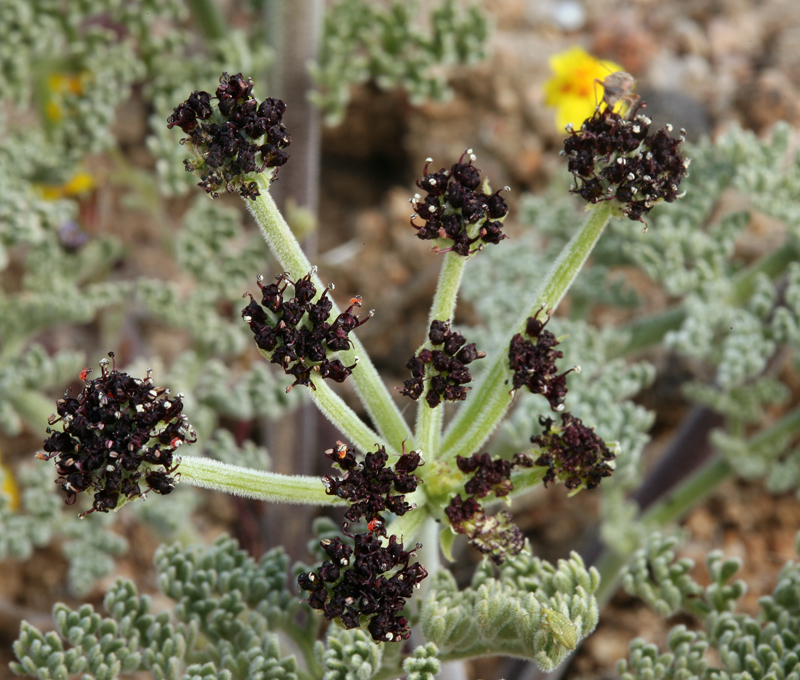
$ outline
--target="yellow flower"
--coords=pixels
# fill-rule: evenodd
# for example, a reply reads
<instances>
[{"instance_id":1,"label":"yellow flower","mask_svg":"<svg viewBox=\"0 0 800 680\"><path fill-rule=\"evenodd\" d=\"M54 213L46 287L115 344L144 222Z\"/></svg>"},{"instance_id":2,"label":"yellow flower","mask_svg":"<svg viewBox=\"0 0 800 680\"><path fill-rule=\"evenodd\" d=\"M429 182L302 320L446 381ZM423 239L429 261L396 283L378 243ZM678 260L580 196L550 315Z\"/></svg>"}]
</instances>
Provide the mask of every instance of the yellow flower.
<instances>
[{"instance_id":1,"label":"yellow flower","mask_svg":"<svg viewBox=\"0 0 800 680\"><path fill-rule=\"evenodd\" d=\"M5 496L8 500L8 508L13 511L18 510L20 505L20 496L18 488L13 477L10 469L6 466L0 463L0 495Z\"/></svg>"},{"instance_id":2,"label":"yellow flower","mask_svg":"<svg viewBox=\"0 0 800 680\"><path fill-rule=\"evenodd\" d=\"M78 95L83 94L85 77L81 74L75 75L68 75L61 73L55 73L48 76L46 81L47 91L47 98L45 104L45 114L48 120L54 123L59 122L63 117L62 104L63 94L67 93Z\"/></svg>"},{"instance_id":3,"label":"yellow flower","mask_svg":"<svg viewBox=\"0 0 800 680\"><path fill-rule=\"evenodd\" d=\"M609 60L598 60L580 47L576 46L566 51L552 56L549 61L554 75L544 84L545 104L556 108L556 122L558 129L563 131L570 122L577 130L583 122L592 115L603 96L603 87L595 79L602 81L610 74L624 69L619 65ZM620 101L614 109L618 112L627 105Z\"/></svg>"},{"instance_id":4,"label":"yellow flower","mask_svg":"<svg viewBox=\"0 0 800 680\"><path fill-rule=\"evenodd\" d=\"M75 172L71 178L66 182L58 185L50 184L37 184L36 187L40 195L46 200L54 201L64 198L81 196L95 187L95 181L92 175L84 171L80 170Z\"/></svg>"}]
</instances>

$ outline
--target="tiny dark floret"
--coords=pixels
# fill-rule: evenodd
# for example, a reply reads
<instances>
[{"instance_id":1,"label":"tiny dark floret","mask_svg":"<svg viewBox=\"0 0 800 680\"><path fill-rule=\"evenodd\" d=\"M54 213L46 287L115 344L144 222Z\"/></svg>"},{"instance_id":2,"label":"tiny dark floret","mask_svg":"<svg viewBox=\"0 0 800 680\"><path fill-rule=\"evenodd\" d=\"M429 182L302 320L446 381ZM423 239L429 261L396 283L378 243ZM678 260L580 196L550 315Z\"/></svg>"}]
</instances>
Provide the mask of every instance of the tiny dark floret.
<instances>
[{"instance_id":1,"label":"tiny dark floret","mask_svg":"<svg viewBox=\"0 0 800 680\"><path fill-rule=\"evenodd\" d=\"M89 369L82 371L81 378L86 384L76 399L67 394L56 403L57 415L50 416L49 425L62 422L62 432L47 427L48 436L43 445L44 452L36 455L41 459L56 458L57 482L66 494L66 502L73 505L79 493L86 491L95 493L92 508L86 514L113 510L126 500L145 495L151 490L160 494L169 494L175 487L178 462L175 452L181 444L196 442L196 436L183 412L182 395L170 397L167 389L155 387L150 374L143 380L118 372L115 366L108 370L109 360L102 360L100 378L88 381Z\"/></svg>"}]
</instances>

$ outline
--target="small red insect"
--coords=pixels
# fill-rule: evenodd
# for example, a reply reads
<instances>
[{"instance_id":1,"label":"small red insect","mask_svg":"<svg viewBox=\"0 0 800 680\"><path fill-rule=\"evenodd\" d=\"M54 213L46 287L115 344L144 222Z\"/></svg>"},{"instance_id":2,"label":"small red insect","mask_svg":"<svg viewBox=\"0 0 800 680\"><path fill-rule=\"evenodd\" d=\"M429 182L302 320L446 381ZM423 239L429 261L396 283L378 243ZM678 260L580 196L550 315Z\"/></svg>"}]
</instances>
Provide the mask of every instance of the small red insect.
<instances>
[{"instance_id":1,"label":"small red insect","mask_svg":"<svg viewBox=\"0 0 800 680\"><path fill-rule=\"evenodd\" d=\"M81 381L86 381L88 376L92 371L92 369L87 367L84 367L84 368L80 373L79 377Z\"/></svg>"}]
</instances>

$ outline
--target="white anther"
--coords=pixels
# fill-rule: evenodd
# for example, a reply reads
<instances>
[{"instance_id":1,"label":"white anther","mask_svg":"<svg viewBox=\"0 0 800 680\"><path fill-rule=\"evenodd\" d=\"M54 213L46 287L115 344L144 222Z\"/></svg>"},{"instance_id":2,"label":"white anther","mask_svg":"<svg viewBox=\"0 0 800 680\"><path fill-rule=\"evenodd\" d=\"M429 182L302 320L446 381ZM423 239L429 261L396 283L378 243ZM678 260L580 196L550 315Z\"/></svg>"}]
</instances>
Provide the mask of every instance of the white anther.
<instances>
[{"instance_id":1,"label":"white anther","mask_svg":"<svg viewBox=\"0 0 800 680\"><path fill-rule=\"evenodd\" d=\"M427 163L432 163L433 161L434 160L430 157L429 157L425 159L426 164Z\"/></svg>"}]
</instances>

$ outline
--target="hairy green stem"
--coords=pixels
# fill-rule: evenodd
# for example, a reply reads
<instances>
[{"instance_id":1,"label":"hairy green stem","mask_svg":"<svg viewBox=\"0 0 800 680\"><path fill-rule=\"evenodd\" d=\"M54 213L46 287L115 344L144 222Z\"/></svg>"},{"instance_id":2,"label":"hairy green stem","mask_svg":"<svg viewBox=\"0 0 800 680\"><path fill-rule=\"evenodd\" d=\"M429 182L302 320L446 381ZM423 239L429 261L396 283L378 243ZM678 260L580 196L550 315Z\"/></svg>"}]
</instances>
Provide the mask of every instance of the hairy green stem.
<instances>
[{"instance_id":1,"label":"hairy green stem","mask_svg":"<svg viewBox=\"0 0 800 680\"><path fill-rule=\"evenodd\" d=\"M413 436L360 341L351 334L352 349L339 353L343 362L350 365L358 355L359 363L351 377L361 401L384 439L396 449L402 441ZM276 205L269 192L270 173L261 173L256 177L260 194L254 201L245 198L245 203L258 224L263 236L283 268L296 280L311 272L312 268L295 237ZM319 290L325 288L318 276L314 275L312 279ZM340 311L334 302L332 310L333 316L338 315Z\"/></svg>"},{"instance_id":2,"label":"hairy green stem","mask_svg":"<svg viewBox=\"0 0 800 680\"><path fill-rule=\"evenodd\" d=\"M324 380L316 374L312 374L311 379L315 389L310 389L309 393L312 400L320 410L340 432L344 433L362 453L375 450L376 445L383 445L391 456L399 456L399 450L383 441L380 436L365 424L358 416L327 384Z\"/></svg>"},{"instance_id":3,"label":"hairy green stem","mask_svg":"<svg viewBox=\"0 0 800 680\"><path fill-rule=\"evenodd\" d=\"M231 465L209 458L194 456L183 456L177 469L180 475L180 481L196 486L221 491L243 497L272 502L331 506L344 504L339 498L327 495L326 490L321 478L306 476L290 476Z\"/></svg>"},{"instance_id":4,"label":"hairy green stem","mask_svg":"<svg viewBox=\"0 0 800 680\"><path fill-rule=\"evenodd\" d=\"M641 517L641 522L650 527L655 531L681 519L687 512L709 496L724 481L735 473L733 466L723 457L718 455L653 505ZM620 573L630 560L631 554L622 554L607 548L598 562L597 568L601 576L601 581L596 596L601 605L608 601L616 589ZM800 408L799 406L770 427L752 438L748 443L750 448L758 449L781 440L800 429Z\"/></svg>"},{"instance_id":5,"label":"hairy green stem","mask_svg":"<svg viewBox=\"0 0 800 680\"><path fill-rule=\"evenodd\" d=\"M472 399L468 399L459 411L445 434L441 449L448 460L458 455L467 456L478 451L497 426L505 414L513 399L509 382L510 374L506 352L501 352L494 357L492 363L472 393ZM593 206L584 225L566 245L546 276L525 312L517 321L508 336L508 343L514 334L524 331L528 319L543 308L555 310L577 276L610 219L613 209L609 202Z\"/></svg>"}]
</instances>

